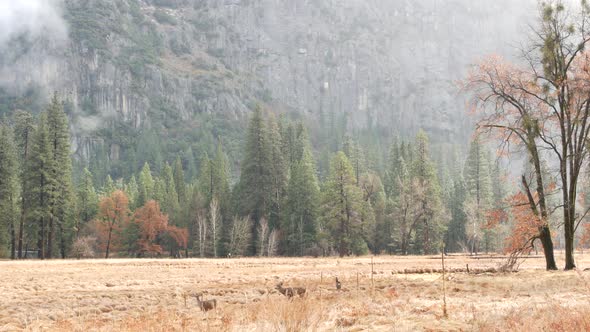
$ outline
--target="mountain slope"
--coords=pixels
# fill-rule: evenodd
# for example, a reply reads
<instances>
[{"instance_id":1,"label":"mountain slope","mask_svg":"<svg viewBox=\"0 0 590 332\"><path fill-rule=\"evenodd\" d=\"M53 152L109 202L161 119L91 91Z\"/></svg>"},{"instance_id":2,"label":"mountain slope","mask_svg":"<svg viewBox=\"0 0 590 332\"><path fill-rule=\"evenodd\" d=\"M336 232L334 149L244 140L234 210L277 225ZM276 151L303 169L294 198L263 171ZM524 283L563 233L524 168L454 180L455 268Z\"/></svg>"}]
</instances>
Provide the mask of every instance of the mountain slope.
<instances>
[{"instance_id":1,"label":"mountain slope","mask_svg":"<svg viewBox=\"0 0 590 332\"><path fill-rule=\"evenodd\" d=\"M49 92L56 90L67 100L73 128L75 153L83 159L90 159L100 150L115 164L122 158L137 158L133 163L140 164L142 155L128 156L138 143L156 134L160 149L171 154L191 148L197 154L207 151L218 138L227 143L230 154L240 154L239 140L243 117L257 103L264 103L279 111L301 115L323 127L373 128L388 135L408 136L423 128L438 141L461 143L469 134L469 120L465 119L464 102L453 83L465 73L466 66L492 50L501 49L509 55L515 34L525 24L533 2L498 1L442 0L417 1L407 0L301 0L150 0L66 0L63 7L64 18L69 28L69 38L15 38L0 52L3 74L0 113L18 108L39 109Z\"/></svg>"}]
</instances>

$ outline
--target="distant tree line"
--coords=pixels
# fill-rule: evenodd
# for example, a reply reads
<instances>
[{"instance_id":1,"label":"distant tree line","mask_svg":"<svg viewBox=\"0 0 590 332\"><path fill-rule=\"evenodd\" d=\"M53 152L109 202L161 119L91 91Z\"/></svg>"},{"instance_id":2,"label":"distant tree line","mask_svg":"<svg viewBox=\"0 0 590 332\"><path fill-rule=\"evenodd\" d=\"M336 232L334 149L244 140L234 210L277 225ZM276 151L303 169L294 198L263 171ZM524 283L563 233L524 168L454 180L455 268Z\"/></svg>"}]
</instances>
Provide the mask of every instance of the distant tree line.
<instances>
[{"instance_id":1,"label":"distant tree line","mask_svg":"<svg viewBox=\"0 0 590 332\"><path fill-rule=\"evenodd\" d=\"M320 179L306 126L301 122L275 118L273 113L257 107L250 118L238 178L233 185L229 160L220 141L213 156L203 155L195 177L185 175L186 165L180 156L155 171L147 161L140 172L127 178L112 179L108 174L99 189L94 185L96 176L86 167L73 182L68 121L62 104L55 95L45 112L36 117L24 111L15 112L12 118L3 120L0 129L0 245L5 255L14 258L38 257L43 258L66 257L115 256L138 257L166 255L188 257L304 255L420 254L432 254L442 250L473 253L502 250L507 226L488 227L486 212L501 204L505 195L500 169L491 157L489 149L475 137L464 164L452 170L442 169L431 159L429 139L421 130L412 142L393 141L388 153L385 172L373 169L362 145L348 134L343 135L339 151L330 155L328 172Z\"/></svg>"}]
</instances>

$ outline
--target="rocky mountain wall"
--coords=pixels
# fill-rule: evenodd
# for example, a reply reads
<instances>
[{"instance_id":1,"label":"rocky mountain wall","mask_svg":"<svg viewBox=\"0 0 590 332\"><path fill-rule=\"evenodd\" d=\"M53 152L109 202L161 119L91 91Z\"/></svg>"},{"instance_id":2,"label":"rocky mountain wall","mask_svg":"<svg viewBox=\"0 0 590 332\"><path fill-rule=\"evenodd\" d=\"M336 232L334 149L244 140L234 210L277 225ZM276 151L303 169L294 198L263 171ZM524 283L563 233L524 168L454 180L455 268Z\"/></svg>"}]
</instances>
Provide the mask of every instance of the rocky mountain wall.
<instances>
[{"instance_id":1,"label":"rocky mountain wall","mask_svg":"<svg viewBox=\"0 0 590 332\"><path fill-rule=\"evenodd\" d=\"M106 138L95 133L118 124L129 130L148 128L167 131L176 126L191 126L197 114L210 114L237 121L260 101L279 111L297 112L322 122L344 114L349 127L371 127L394 132L401 136L410 135L423 128L439 141L462 142L470 133L470 121L465 115L465 98L458 91L455 82L463 77L469 64L488 53L515 54L515 47L526 35L526 27L535 13L534 1L490 0L148 0L65 0L62 12L68 27L68 38L18 36L0 51L0 83L4 97L46 98L51 91L59 91L69 102L77 154L87 156L95 143ZM119 151L119 143L111 138L110 151Z\"/></svg>"}]
</instances>

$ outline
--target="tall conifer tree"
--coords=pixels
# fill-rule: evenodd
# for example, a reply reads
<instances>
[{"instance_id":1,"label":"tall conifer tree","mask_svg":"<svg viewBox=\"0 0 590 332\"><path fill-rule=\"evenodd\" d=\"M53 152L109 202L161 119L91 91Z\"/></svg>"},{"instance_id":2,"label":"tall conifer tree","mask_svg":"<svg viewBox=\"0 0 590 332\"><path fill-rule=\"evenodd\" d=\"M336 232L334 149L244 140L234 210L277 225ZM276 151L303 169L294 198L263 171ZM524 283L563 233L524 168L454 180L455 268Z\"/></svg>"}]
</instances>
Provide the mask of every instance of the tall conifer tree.
<instances>
[{"instance_id":1,"label":"tall conifer tree","mask_svg":"<svg viewBox=\"0 0 590 332\"><path fill-rule=\"evenodd\" d=\"M0 122L0 228L8 231L0 233L0 250L5 241L8 242L6 247L9 249L11 259L15 259L17 252L17 227L18 205L18 176L16 150L14 144L14 138L12 130L7 124ZM5 235L9 235L7 240Z\"/></svg>"},{"instance_id":2,"label":"tall conifer tree","mask_svg":"<svg viewBox=\"0 0 590 332\"><path fill-rule=\"evenodd\" d=\"M51 193L51 204L47 250L48 258L53 257L55 248L54 240L59 240L59 246L61 257L65 258L67 249L66 246L71 240L73 233L73 207L72 164L71 157L69 128L67 116L64 111L63 103L58 98L56 93L52 99L47 111L47 129L49 137L50 153L53 160L51 164L52 168L51 173L53 180L54 186Z\"/></svg>"},{"instance_id":3,"label":"tall conifer tree","mask_svg":"<svg viewBox=\"0 0 590 332\"><path fill-rule=\"evenodd\" d=\"M303 129L292 143L293 158L291 158L290 174L290 178L288 183L287 194L281 225L282 230L284 234L284 252L288 255L304 255L306 249L310 248L316 239L319 210L318 211L320 194L315 165L311 152L306 132Z\"/></svg>"},{"instance_id":4,"label":"tall conifer tree","mask_svg":"<svg viewBox=\"0 0 590 332\"><path fill-rule=\"evenodd\" d=\"M25 182L27 187L26 191L31 197L28 199L29 205L27 212L27 219L35 225L31 227L31 233L36 231L38 257L42 259L48 257L46 249L48 241L48 227L51 216L52 198L56 187L55 180L53 173L54 168L49 135L47 125L47 112L42 112L39 118L37 128L33 137L30 162L25 173L27 178Z\"/></svg>"},{"instance_id":5,"label":"tall conifer tree","mask_svg":"<svg viewBox=\"0 0 590 332\"><path fill-rule=\"evenodd\" d=\"M268 131L264 121L261 108L257 107L250 120L246 141L245 152L237 192L238 208L241 215L248 216L254 221L252 232L256 236L256 227L258 222L264 217L268 216L273 185L270 145L268 141Z\"/></svg>"},{"instance_id":6,"label":"tall conifer tree","mask_svg":"<svg viewBox=\"0 0 590 332\"><path fill-rule=\"evenodd\" d=\"M27 172L31 158L31 154L35 127L35 121L33 117L30 113L23 111L16 111L13 115L15 139L17 150L19 165L19 180L21 192L19 224L18 228L17 243L18 251L17 255L19 259L23 257L23 249L26 234L25 229L29 225L27 222L27 214L28 214L31 196L30 187L27 183L28 176Z\"/></svg>"}]
</instances>

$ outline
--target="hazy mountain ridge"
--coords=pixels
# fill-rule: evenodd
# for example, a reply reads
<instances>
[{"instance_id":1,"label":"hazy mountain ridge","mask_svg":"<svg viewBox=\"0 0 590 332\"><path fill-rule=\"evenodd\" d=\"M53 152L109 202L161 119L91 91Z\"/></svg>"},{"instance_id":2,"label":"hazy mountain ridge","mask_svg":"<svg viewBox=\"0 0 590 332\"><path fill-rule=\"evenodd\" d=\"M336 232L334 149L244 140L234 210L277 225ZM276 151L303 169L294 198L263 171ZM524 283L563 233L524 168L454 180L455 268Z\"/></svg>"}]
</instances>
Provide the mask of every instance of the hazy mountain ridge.
<instances>
[{"instance_id":1,"label":"hazy mountain ridge","mask_svg":"<svg viewBox=\"0 0 590 332\"><path fill-rule=\"evenodd\" d=\"M406 136L423 127L435 138L447 141L462 141L470 130L462 110L464 106L453 82L462 77L468 64L494 49L511 50L505 42L522 26L526 5L507 0L482 3L465 0L446 1L374 0L319 1L239 0L212 1L162 0L145 1L129 0L79 1L67 0L62 10L69 29L69 40L48 38L14 39L2 52L4 96L28 97L17 106L41 105L48 92L56 90L69 100L77 153L81 156L88 156L97 139L106 141L111 159L117 160L125 140L111 130L106 135L101 129L118 127L121 133L143 128L153 128L164 134L198 126L197 114L212 114L230 121L240 119L257 101L269 104L278 110L292 110L325 122L340 114L348 114L348 126L359 127L372 126Z\"/></svg>"}]
</instances>

